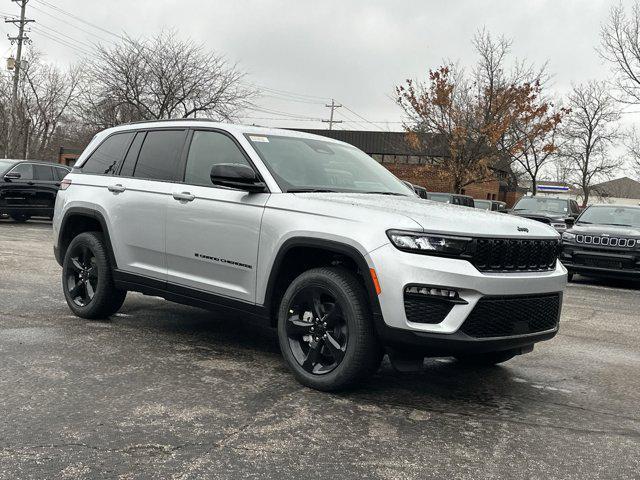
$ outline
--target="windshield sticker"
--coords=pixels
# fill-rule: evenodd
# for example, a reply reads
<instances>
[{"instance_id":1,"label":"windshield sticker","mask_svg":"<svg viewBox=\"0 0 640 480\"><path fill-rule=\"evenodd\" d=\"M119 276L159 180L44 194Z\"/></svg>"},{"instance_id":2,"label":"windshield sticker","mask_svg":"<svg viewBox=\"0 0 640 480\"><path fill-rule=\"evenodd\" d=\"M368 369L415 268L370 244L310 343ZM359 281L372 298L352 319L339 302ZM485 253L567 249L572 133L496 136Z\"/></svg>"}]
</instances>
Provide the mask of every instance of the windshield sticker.
<instances>
[{"instance_id":1,"label":"windshield sticker","mask_svg":"<svg viewBox=\"0 0 640 480\"><path fill-rule=\"evenodd\" d=\"M252 136L250 135L249 137L251 141L256 142L265 143L269 143L269 139L267 137L263 136Z\"/></svg>"}]
</instances>

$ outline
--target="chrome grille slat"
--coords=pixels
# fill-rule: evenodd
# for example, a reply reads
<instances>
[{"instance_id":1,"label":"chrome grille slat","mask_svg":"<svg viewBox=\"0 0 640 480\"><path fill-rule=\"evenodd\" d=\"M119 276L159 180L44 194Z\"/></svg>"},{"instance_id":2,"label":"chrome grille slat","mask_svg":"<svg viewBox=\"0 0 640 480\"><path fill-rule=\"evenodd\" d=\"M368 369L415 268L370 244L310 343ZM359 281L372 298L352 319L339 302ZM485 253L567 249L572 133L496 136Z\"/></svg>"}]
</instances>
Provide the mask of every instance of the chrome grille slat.
<instances>
[{"instance_id":1,"label":"chrome grille slat","mask_svg":"<svg viewBox=\"0 0 640 480\"><path fill-rule=\"evenodd\" d=\"M633 248L637 245L637 240L632 238L601 236L595 236L578 234L575 239L576 243L586 245L603 246L623 248Z\"/></svg>"}]
</instances>

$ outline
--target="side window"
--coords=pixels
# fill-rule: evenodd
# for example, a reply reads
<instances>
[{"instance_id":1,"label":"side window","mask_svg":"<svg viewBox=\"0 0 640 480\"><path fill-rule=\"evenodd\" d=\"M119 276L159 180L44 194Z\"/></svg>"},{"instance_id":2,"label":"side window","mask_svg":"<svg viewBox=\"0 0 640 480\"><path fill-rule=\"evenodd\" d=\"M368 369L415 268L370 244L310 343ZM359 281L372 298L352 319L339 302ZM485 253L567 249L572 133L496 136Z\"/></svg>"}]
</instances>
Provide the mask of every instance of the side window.
<instances>
[{"instance_id":1,"label":"side window","mask_svg":"<svg viewBox=\"0 0 640 480\"><path fill-rule=\"evenodd\" d=\"M114 134L101 143L84 164L82 167L82 173L111 175L116 174L118 165L122 160L126 151L134 136L134 132L125 132L127 133Z\"/></svg>"},{"instance_id":2,"label":"side window","mask_svg":"<svg viewBox=\"0 0 640 480\"><path fill-rule=\"evenodd\" d=\"M220 164L239 164L251 166L242 152L232 139L222 133L209 131L195 131L192 138L188 155L184 179L185 183L196 185L213 186L210 179L210 172L213 165Z\"/></svg>"},{"instance_id":3,"label":"side window","mask_svg":"<svg viewBox=\"0 0 640 480\"><path fill-rule=\"evenodd\" d=\"M140 149L145 136L147 132L138 132L135 137L125 157L122 168L120 172L120 176L125 176L129 177L134 175L133 174Z\"/></svg>"},{"instance_id":4,"label":"side window","mask_svg":"<svg viewBox=\"0 0 640 480\"><path fill-rule=\"evenodd\" d=\"M35 180L48 181L54 181L53 173L53 169L51 166L43 165L39 165L35 164L37 165L33 165L34 175Z\"/></svg>"},{"instance_id":5,"label":"side window","mask_svg":"<svg viewBox=\"0 0 640 480\"><path fill-rule=\"evenodd\" d=\"M146 136L137 161L134 172L134 177L159 180L174 181L178 179L178 160L184 144L186 130L159 130L157 131L149 131Z\"/></svg>"},{"instance_id":6,"label":"side window","mask_svg":"<svg viewBox=\"0 0 640 480\"><path fill-rule=\"evenodd\" d=\"M10 172L13 173L18 173L21 175L20 180L33 180L33 165L29 163L21 163L14 167Z\"/></svg>"},{"instance_id":7,"label":"side window","mask_svg":"<svg viewBox=\"0 0 640 480\"><path fill-rule=\"evenodd\" d=\"M59 167L55 167L54 170L55 174L55 178L58 180L62 180L69 172L67 169Z\"/></svg>"}]
</instances>

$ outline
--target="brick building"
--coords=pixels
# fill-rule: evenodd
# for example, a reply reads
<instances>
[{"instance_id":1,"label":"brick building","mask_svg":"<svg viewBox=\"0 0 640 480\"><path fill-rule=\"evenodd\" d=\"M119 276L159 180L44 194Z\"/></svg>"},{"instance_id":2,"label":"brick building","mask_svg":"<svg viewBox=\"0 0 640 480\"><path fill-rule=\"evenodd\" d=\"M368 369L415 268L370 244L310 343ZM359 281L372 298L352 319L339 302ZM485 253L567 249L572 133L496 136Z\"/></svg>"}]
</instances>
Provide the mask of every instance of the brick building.
<instances>
[{"instance_id":1,"label":"brick building","mask_svg":"<svg viewBox=\"0 0 640 480\"><path fill-rule=\"evenodd\" d=\"M302 131L332 138L351 144L370 155L401 179L423 187L432 192L452 192L452 183L438 168L438 159L448 155L448 151L442 137L433 136L422 142L423 150L418 151L406 141L406 132L361 131L357 130L333 130L299 129ZM510 208L522 195L523 190L518 188L517 181L508 162L498 161L492 168L495 177L487 181L466 186L461 193L469 195L477 199L490 199L504 201Z\"/></svg>"}]
</instances>

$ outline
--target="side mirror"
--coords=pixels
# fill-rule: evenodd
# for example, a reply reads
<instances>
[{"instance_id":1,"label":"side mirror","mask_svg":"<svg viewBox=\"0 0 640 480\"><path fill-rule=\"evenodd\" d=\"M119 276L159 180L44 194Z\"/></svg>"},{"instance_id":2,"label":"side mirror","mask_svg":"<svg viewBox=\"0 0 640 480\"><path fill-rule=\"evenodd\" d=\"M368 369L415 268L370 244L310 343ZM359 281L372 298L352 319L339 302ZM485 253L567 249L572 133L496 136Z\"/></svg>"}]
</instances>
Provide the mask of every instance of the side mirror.
<instances>
[{"instance_id":1,"label":"side mirror","mask_svg":"<svg viewBox=\"0 0 640 480\"><path fill-rule=\"evenodd\" d=\"M251 167L240 164L218 164L211 167L210 177L213 184L232 188L244 190L255 193L266 191L266 185L260 179L255 171Z\"/></svg>"},{"instance_id":2,"label":"side mirror","mask_svg":"<svg viewBox=\"0 0 640 480\"><path fill-rule=\"evenodd\" d=\"M574 226L575 222L575 218L571 217L567 217L565 220L565 224L567 225L567 228L571 228Z\"/></svg>"},{"instance_id":3,"label":"side mirror","mask_svg":"<svg viewBox=\"0 0 640 480\"><path fill-rule=\"evenodd\" d=\"M21 174L17 172L10 172L3 176L5 181L17 180L21 178Z\"/></svg>"}]
</instances>

